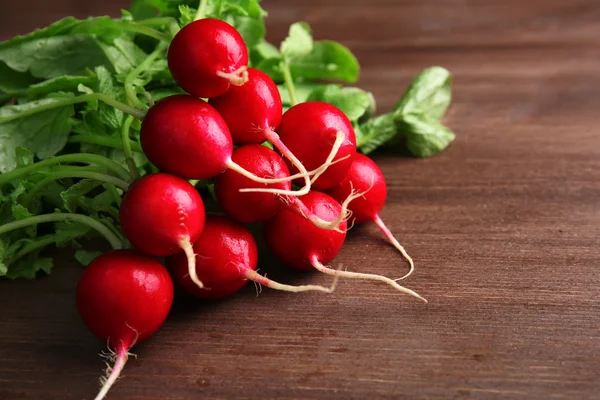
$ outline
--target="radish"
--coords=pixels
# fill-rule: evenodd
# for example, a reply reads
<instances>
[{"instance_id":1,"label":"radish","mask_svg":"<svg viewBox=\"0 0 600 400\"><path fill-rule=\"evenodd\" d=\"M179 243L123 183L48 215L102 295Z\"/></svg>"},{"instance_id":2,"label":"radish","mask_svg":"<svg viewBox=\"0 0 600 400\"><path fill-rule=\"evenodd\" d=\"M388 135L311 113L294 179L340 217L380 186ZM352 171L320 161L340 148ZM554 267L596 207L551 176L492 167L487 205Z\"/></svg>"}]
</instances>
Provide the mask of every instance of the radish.
<instances>
[{"instance_id":1,"label":"radish","mask_svg":"<svg viewBox=\"0 0 600 400\"><path fill-rule=\"evenodd\" d=\"M346 237L346 220L340 222L340 231L321 229L299 214L283 207L276 215L264 224L264 234L268 248L283 262L290 267L301 270L310 270L314 268L326 274L340 277L381 281L404 293L410 294L426 302L426 300L413 291L399 285L394 281L381 275L359 273L332 269L323 265L332 261L341 249ZM341 213L341 205L327 194L315 191L311 191L310 193L299 198L309 210L320 218L327 221L335 220Z\"/></svg>"},{"instance_id":2,"label":"radish","mask_svg":"<svg viewBox=\"0 0 600 400\"><path fill-rule=\"evenodd\" d=\"M339 161L334 165L330 166L325 172L321 171L314 176L311 181L314 189L325 190L336 186L344 177L351 163L351 158L356 152L356 142L355 133L351 123L341 110L330 104L324 102L312 101L295 105L284 113L280 124L277 130L283 143L301 162L309 170L315 169L326 163L328 154L337 134L341 133L344 137L341 146L332 161ZM297 172L293 165L288 162L289 169L293 174Z\"/></svg>"},{"instance_id":3,"label":"radish","mask_svg":"<svg viewBox=\"0 0 600 400\"><path fill-rule=\"evenodd\" d=\"M248 79L246 68L248 64L248 51L242 37L234 27L227 23L218 19L204 18L190 23L180 30L173 38L168 50L168 65L173 78L182 89L193 96L203 98L210 98L222 95L235 86L243 85Z\"/></svg>"},{"instance_id":4,"label":"radish","mask_svg":"<svg viewBox=\"0 0 600 400\"><path fill-rule=\"evenodd\" d=\"M197 273L205 284L205 288L199 288L189 277L186 258L183 253L166 258L166 264L175 282L186 292L194 296L205 299L220 299L230 296L240 290L250 280L267 287L274 289L292 292L298 292L314 290L330 293L334 290L335 281L331 288L314 285L292 286L279 283L271 280L259 274L256 270L257 266L258 254L256 243L250 231L242 225L225 216L213 215L207 215L205 227L199 239L193 245L196 256L196 265Z\"/></svg>"},{"instance_id":5,"label":"radish","mask_svg":"<svg viewBox=\"0 0 600 400\"><path fill-rule=\"evenodd\" d=\"M340 184L327 192L338 201L343 201L355 190L361 191L365 194L356 198L348 205L356 224L360 224L369 221L375 222L391 244L399 251L408 262L410 266L410 270L406 275L398 279L403 279L409 276L414 270L414 263L412 259L401 245L396 239L381 219L379 214L385 203L387 195L387 186L382 172L375 162L363 154L357 153L354 157L352 163L346 176Z\"/></svg>"},{"instance_id":6,"label":"radish","mask_svg":"<svg viewBox=\"0 0 600 400\"><path fill-rule=\"evenodd\" d=\"M161 257L175 254L183 250L187 257L191 279L201 288L202 283L195 274L195 259L191 244L199 238L205 223L205 209L202 199L196 189L187 181L176 176L164 173L156 173L147 175L132 185L125 195L120 207L120 220L123 231L128 240L136 247L151 255Z\"/></svg>"},{"instance_id":7,"label":"radish","mask_svg":"<svg viewBox=\"0 0 600 400\"><path fill-rule=\"evenodd\" d=\"M222 96L212 98L208 101L222 116L230 130L233 141L236 145L259 144L267 140L272 143L277 150L281 152L300 173L305 175L305 183L304 190L299 195L308 193L311 185L307 170L304 166L288 148L283 143L275 131L281 122L282 116L282 103L278 88L275 83L268 75L261 71L253 68L248 68L248 81L243 86L235 87Z\"/></svg>"},{"instance_id":8,"label":"radish","mask_svg":"<svg viewBox=\"0 0 600 400\"><path fill-rule=\"evenodd\" d=\"M263 222L275 215L280 208L287 207L304 216L318 226L324 229L339 229L339 225L348 215L348 204L354 199L362 194L353 194L343 201L343 205L340 215L333 221L324 221L310 211L296 196L279 196L269 193L249 193L253 187L261 187L261 185L229 169L216 177L214 186L217 199L224 211L237 221L244 223L254 223ZM279 154L265 146L257 145L245 145L233 151L232 159L243 168L260 177L273 177L280 178L289 176L288 167ZM270 185L270 187L278 187L282 189L291 189L291 182Z\"/></svg>"},{"instance_id":9,"label":"radish","mask_svg":"<svg viewBox=\"0 0 600 400\"><path fill-rule=\"evenodd\" d=\"M160 328L169 313L173 300L173 283L166 268L154 258L134 250L113 250L97 257L85 269L78 283L76 295L77 310L84 323L93 334L106 343L115 355L114 366L107 369L108 376L103 380L101 389L95 399L103 399L120 374L127 361L130 349L148 338Z\"/></svg>"},{"instance_id":10,"label":"radish","mask_svg":"<svg viewBox=\"0 0 600 400\"><path fill-rule=\"evenodd\" d=\"M293 178L269 179L259 178L241 167L231 159L233 148L230 132L224 120L215 109L202 99L198 99L188 95L172 95L161 100L151 107L143 120L140 134L143 151L149 160L161 170L189 179L208 179L216 176L229 168L253 181L268 184L288 181ZM297 195L296 191L275 189L255 189L253 190L290 195Z\"/></svg>"}]
</instances>

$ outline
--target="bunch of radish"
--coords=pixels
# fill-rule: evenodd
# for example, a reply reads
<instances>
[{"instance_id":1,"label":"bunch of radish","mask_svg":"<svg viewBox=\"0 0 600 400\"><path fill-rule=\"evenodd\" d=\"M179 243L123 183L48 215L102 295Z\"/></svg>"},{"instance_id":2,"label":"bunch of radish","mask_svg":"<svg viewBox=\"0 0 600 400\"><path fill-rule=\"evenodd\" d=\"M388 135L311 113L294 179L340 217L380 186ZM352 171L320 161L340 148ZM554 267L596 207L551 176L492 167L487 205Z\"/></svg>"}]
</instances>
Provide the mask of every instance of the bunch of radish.
<instances>
[{"instance_id":1,"label":"bunch of radish","mask_svg":"<svg viewBox=\"0 0 600 400\"><path fill-rule=\"evenodd\" d=\"M380 281L423 300L419 295L384 276L333 269L328 267L342 248L349 225L373 220L410 263L412 273L412 261L378 216L386 198L386 183L376 163L357 152L353 126L341 110L325 102L301 102L282 114L282 103L276 84L264 72L248 67L248 52L242 37L232 26L220 20L207 18L189 23L173 39L168 51L169 68L175 80L186 93L164 98L150 108L142 121L140 137L144 155L161 171L142 177L130 186L120 206L120 221L124 234L135 249L111 251L96 258L86 269L79 283L77 295L78 308L84 322L95 335L107 342L114 354L114 363L96 400L103 398L122 370L132 346L151 336L167 318L173 299L174 285L193 296L204 299L219 299L235 294L250 280L269 288L293 292L310 291L332 292L339 277ZM293 286L272 281L257 273L257 246L254 238L244 224L264 223L264 235L268 248L287 266L301 270L317 270L334 277L331 287L313 285ZM226 215L206 215L203 199L190 181L213 179L216 199ZM157 257L164 257L165 267ZM275 150L265 145L268 141Z\"/></svg>"}]
</instances>

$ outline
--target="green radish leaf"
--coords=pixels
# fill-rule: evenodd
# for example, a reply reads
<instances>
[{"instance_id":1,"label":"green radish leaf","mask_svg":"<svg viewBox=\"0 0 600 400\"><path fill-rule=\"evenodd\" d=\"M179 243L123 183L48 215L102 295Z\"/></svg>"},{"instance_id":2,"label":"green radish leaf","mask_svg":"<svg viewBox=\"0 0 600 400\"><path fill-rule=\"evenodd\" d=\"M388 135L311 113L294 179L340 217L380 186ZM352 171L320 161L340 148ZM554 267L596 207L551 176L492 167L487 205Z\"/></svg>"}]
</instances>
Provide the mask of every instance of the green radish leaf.
<instances>
[{"instance_id":1,"label":"green radish leaf","mask_svg":"<svg viewBox=\"0 0 600 400\"><path fill-rule=\"evenodd\" d=\"M15 156L17 167L21 168L29 165L33 164L34 158L34 156L29 149L22 147L17 147L15 150Z\"/></svg>"},{"instance_id":2,"label":"green radish leaf","mask_svg":"<svg viewBox=\"0 0 600 400\"><path fill-rule=\"evenodd\" d=\"M304 57L311 53L313 49L313 41L309 24L302 22L298 22L291 25L289 30L288 37L281 43L280 50L284 58L292 59L296 59Z\"/></svg>"},{"instance_id":3,"label":"green radish leaf","mask_svg":"<svg viewBox=\"0 0 600 400\"><path fill-rule=\"evenodd\" d=\"M79 84L80 85L90 86L95 84L96 80L93 76L81 76L63 75L61 76L46 80L29 86L27 93L30 99L38 99L54 92L70 92L77 93Z\"/></svg>"},{"instance_id":4,"label":"green radish leaf","mask_svg":"<svg viewBox=\"0 0 600 400\"><path fill-rule=\"evenodd\" d=\"M411 114L403 117L398 126L405 136L408 149L413 155L420 157L426 157L434 155L446 149L455 139L455 134L448 128L443 125L439 122L430 120L425 115Z\"/></svg>"},{"instance_id":5,"label":"green radish leaf","mask_svg":"<svg viewBox=\"0 0 600 400\"><path fill-rule=\"evenodd\" d=\"M75 257L78 262L84 266L86 266L90 263L96 258L102 254L102 252L97 251L77 250L75 253Z\"/></svg>"},{"instance_id":6,"label":"green radish leaf","mask_svg":"<svg viewBox=\"0 0 600 400\"><path fill-rule=\"evenodd\" d=\"M425 118L436 121L444 116L451 102L451 91L452 77L449 71L441 67L434 66L425 69L417 75L399 102L395 105L394 110L397 115L404 114L419 114L425 116Z\"/></svg>"},{"instance_id":7,"label":"green radish leaf","mask_svg":"<svg viewBox=\"0 0 600 400\"><path fill-rule=\"evenodd\" d=\"M48 110L29 115L32 111L61 101L73 95L63 93L39 100L18 105L5 106L0 109L0 121L6 117L18 117L13 120L0 125L0 172L9 172L17 166L16 147L26 147L39 158L44 159L54 155L64 148L72 123L71 118L74 114L74 108L72 104L61 106Z\"/></svg>"},{"instance_id":8,"label":"green radish leaf","mask_svg":"<svg viewBox=\"0 0 600 400\"><path fill-rule=\"evenodd\" d=\"M64 207L67 211L75 213L77 212L78 205L80 200L88 194L88 193L101 185L101 183L95 180L87 179L82 179L64 191L60 193L60 197L61 197L64 203Z\"/></svg>"},{"instance_id":9,"label":"green radish leaf","mask_svg":"<svg viewBox=\"0 0 600 400\"><path fill-rule=\"evenodd\" d=\"M338 85L331 84L315 88L305 101L321 101L329 103L335 106L345 113L350 121L357 121L366 114L373 114L375 106L375 101L372 94L361 89L353 87L342 87Z\"/></svg>"},{"instance_id":10,"label":"green radish leaf","mask_svg":"<svg viewBox=\"0 0 600 400\"><path fill-rule=\"evenodd\" d=\"M20 96L25 94L30 86L38 82L38 79L34 77L28 72L19 72L12 69L5 62L0 62L0 91L1 91L8 95L15 96Z\"/></svg>"},{"instance_id":11,"label":"green radish leaf","mask_svg":"<svg viewBox=\"0 0 600 400\"><path fill-rule=\"evenodd\" d=\"M305 79L316 80L326 79L327 80L337 80L349 83L354 83L358 80L360 68L357 59L349 49L339 43L330 41L315 41L310 53L297 57L291 57L289 61L292 74L295 79L301 78Z\"/></svg>"},{"instance_id":12,"label":"green radish leaf","mask_svg":"<svg viewBox=\"0 0 600 400\"><path fill-rule=\"evenodd\" d=\"M8 267L5 277L12 280L17 279L35 279L40 271L49 275L53 266L53 261L51 258L43 257L45 258L37 257L36 258L26 259L21 259Z\"/></svg>"},{"instance_id":13,"label":"green radish leaf","mask_svg":"<svg viewBox=\"0 0 600 400\"><path fill-rule=\"evenodd\" d=\"M355 128L357 147L363 154L368 154L395 138L398 133L398 128L396 124L395 117L392 113L387 113L371 119Z\"/></svg>"}]
</instances>

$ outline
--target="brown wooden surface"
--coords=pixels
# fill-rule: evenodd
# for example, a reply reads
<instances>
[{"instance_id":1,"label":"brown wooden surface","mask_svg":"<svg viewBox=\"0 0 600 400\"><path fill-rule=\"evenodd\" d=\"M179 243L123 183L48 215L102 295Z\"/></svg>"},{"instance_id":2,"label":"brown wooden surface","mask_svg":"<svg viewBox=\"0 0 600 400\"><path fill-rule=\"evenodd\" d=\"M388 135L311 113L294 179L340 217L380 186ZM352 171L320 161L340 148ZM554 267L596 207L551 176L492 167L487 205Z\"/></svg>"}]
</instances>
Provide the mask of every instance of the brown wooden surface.
<instances>
[{"instance_id":1,"label":"brown wooden surface","mask_svg":"<svg viewBox=\"0 0 600 400\"><path fill-rule=\"evenodd\" d=\"M380 154L376 156L389 182L389 199L382 215L416 260L417 272L406 283L431 301L427 306L375 283L342 282L335 294L288 294L265 290L257 298L252 284L228 301L210 304L178 300L167 323L153 339L135 349L140 358L131 360L109 399L565 399L600 399L600 129L600 3L595 0L492 0L384 1L332 0L274 1L267 1L269 38L280 41L291 21L308 20L316 37L342 41L357 53L363 68L360 85L374 92L382 112L390 108L419 69L437 63L455 73L454 100L447 122L457 133L457 141L442 155L422 160ZM34 281L0 282L0 399L90 399L96 391L103 364L97 354L105 347L82 326L75 309L74 289L81 270L66 255L51 277ZM24 0L10 4L3 0L0 16L0 37L5 38L66 15L116 14L127 2L42 1ZM393 249L386 245L374 225L355 228L337 261L349 269L399 276L406 267ZM330 281L324 276L288 273L265 254L260 263L270 276L291 283Z\"/></svg>"}]
</instances>

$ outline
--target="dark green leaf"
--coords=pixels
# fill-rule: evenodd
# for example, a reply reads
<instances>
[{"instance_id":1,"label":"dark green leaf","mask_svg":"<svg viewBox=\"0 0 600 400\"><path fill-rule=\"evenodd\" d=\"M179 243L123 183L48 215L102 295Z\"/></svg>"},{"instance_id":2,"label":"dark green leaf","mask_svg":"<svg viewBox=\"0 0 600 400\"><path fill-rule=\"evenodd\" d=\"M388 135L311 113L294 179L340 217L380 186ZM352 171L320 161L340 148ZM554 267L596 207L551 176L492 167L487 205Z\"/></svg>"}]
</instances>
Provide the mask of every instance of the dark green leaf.
<instances>
[{"instance_id":1,"label":"dark green leaf","mask_svg":"<svg viewBox=\"0 0 600 400\"><path fill-rule=\"evenodd\" d=\"M73 213L77 212L78 205L80 200L91 191L101 185L101 183L95 180L87 179L83 179L71 186L66 190L60 193L60 195L64 203L64 208L68 211Z\"/></svg>"},{"instance_id":2,"label":"dark green leaf","mask_svg":"<svg viewBox=\"0 0 600 400\"><path fill-rule=\"evenodd\" d=\"M39 271L49 274L53 266L53 260L50 258L35 257L30 259L22 259L10 265L5 276L9 279L35 279Z\"/></svg>"},{"instance_id":3,"label":"dark green leaf","mask_svg":"<svg viewBox=\"0 0 600 400\"><path fill-rule=\"evenodd\" d=\"M24 167L33 164L34 155L33 154L29 149L22 147L17 147L15 150L15 155L17 167Z\"/></svg>"},{"instance_id":4,"label":"dark green leaf","mask_svg":"<svg viewBox=\"0 0 600 400\"><path fill-rule=\"evenodd\" d=\"M29 87L39 81L27 72L19 72L14 70L9 67L4 62L0 62L0 90L9 95L16 96L24 95Z\"/></svg>"},{"instance_id":5,"label":"dark green leaf","mask_svg":"<svg viewBox=\"0 0 600 400\"><path fill-rule=\"evenodd\" d=\"M77 92L77 89L80 84L88 86L94 85L96 79L91 76L77 76L63 75L63 76L52 78L29 86L28 95L30 99L37 99L47 95L50 93L59 92Z\"/></svg>"},{"instance_id":6,"label":"dark green leaf","mask_svg":"<svg viewBox=\"0 0 600 400\"><path fill-rule=\"evenodd\" d=\"M102 254L102 252L96 251L77 250L75 253L75 257L78 262L84 266L86 266L90 263L96 258Z\"/></svg>"},{"instance_id":7,"label":"dark green leaf","mask_svg":"<svg viewBox=\"0 0 600 400\"><path fill-rule=\"evenodd\" d=\"M394 115L391 112L371 119L365 123L358 126L355 130L358 149L364 154L368 154L393 139L398 134L398 128L396 124Z\"/></svg>"}]
</instances>

